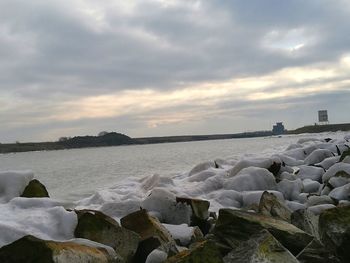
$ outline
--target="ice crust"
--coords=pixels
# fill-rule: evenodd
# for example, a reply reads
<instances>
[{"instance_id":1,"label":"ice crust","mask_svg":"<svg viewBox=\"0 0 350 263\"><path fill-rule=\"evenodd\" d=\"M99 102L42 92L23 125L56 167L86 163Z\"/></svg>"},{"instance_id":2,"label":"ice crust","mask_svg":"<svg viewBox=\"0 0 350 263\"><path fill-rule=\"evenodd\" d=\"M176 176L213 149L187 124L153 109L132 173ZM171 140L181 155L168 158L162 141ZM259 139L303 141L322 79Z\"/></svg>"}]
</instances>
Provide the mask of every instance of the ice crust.
<instances>
[{"instance_id":1,"label":"ice crust","mask_svg":"<svg viewBox=\"0 0 350 263\"><path fill-rule=\"evenodd\" d=\"M157 174L142 178L136 177L129 177L115 186L97 192L91 196L75 202L74 209L95 209L103 212L117 220L126 215L143 207L159 219L175 238L186 244L191 237L193 229L189 226L192 213L191 207L183 203L176 202L176 197L186 197L210 200L210 211L217 212L220 208L251 209L258 205L262 194L265 190L273 194L293 211L306 208L312 212L318 214L325 209L334 208L333 199L342 204L349 204L350 198L350 179L345 175L350 173L350 163L348 157L339 163L339 154L348 149L350 135L342 133L315 134L313 139L308 134L295 143L286 147L284 151L261 155L244 156L240 159L219 159L198 164L192 170L178 174L172 177L167 177ZM10 243L23 236L30 234L43 239L54 240L70 240L74 238L73 232L77 223L76 213L67 211L64 203L48 198L23 198L19 197L28 183L33 177L33 173L29 171L8 171L0 173L0 247ZM164 257L163 253L156 250L149 255L148 262L157 262ZM280 171L276 175L271 166L277 164L281 165ZM328 137L336 138L328 142L323 139ZM342 172L342 176L337 172Z\"/></svg>"}]
</instances>

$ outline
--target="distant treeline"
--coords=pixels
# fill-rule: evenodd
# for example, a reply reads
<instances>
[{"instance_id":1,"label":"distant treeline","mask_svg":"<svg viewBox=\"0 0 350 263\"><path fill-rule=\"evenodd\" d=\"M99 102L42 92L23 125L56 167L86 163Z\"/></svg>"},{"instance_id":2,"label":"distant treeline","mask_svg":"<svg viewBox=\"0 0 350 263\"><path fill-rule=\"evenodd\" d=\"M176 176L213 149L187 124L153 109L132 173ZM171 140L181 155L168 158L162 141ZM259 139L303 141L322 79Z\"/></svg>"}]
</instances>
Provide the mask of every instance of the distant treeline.
<instances>
[{"instance_id":1,"label":"distant treeline","mask_svg":"<svg viewBox=\"0 0 350 263\"><path fill-rule=\"evenodd\" d=\"M70 138L64 137L60 138L57 142L38 142L24 143L0 144L0 153L21 152L33 151L54 150L91 147L111 146L137 144L146 144L193 141L210 140L258 137L271 136L273 131L256 131L254 132L248 132L232 134L202 135L167 136L161 137L131 138L128 136L120 133L112 132L103 132L98 135L100 136L78 136ZM345 124L337 124L319 125L307 126L286 132L288 134L312 133L316 133L332 131L350 131L350 123Z\"/></svg>"}]
</instances>

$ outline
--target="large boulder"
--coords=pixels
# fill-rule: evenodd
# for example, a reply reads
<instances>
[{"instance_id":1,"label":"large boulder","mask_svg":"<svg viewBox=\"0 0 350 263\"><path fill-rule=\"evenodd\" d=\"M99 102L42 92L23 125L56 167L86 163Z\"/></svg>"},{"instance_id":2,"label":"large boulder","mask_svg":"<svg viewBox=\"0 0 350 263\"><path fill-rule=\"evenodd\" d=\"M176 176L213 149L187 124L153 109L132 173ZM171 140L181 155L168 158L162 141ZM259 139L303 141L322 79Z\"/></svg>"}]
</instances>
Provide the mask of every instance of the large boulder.
<instances>
[{"instance_id":1,"label":"large boulder","mask_svg":"<svg viewBox=\"0 0 350 263\"><path fill-rule=\"evenodd\" d=\"M0 262L5 263L33 262L52 263L83 263L87 262L96 263L120 262L119 257L113 249L91 241L86 241L81 244L73 242L67 242L45 241L32 236L26 236L8 245L4 246L0 249Z\"/></svg>"},{"instance_id":2,"label":"large boulder","mask_svg":"<svg viewBox=\"0 0 350 263\"><path fill-rule=\"evenodd\" d=\"M172 237L168 230L160 223L158 219L148 214L146 210L142 209L121 218L121 225L126 228L137 233L140 237L141 241L135 254L134 258L134 262L145 262L149 254L154 250L160 247L164 251L168 254L175 253L177 252L175 240Z\"/></svg>"},{"instance_id":3,"label":"large boulder","mask_svg":"<svg viewBox=\"0 0 350 263\"><path fill-rule=\"evenodd\" d=\"M319 231L318 224L319 216L313 213L307 209L301 209L294 211L291 215L291 223L300 229L313 236L317 239L319 240L320 239L319 235Z\"/></svg>"},{"instance_id":4,"label":"large boulder","mask_svg":"<svg viewBox=\"0 0 350 263\"><path fill-rule=\"evenodd\" d=\"M228 254L224 258L224 263L233 263L237 262L242 263L253 263L257 262L272 263L278 262L289 263L298 263L298 260L284 247L266 230L262 230L262 231L255 234L248 240L241 243Z\"/></svg>"},{"instance_id":5,"label":"large boulder","mask_svg":"<svg viewBox=\"0 0 350 263\"><path fill-rule=\"evenodd\" d=\"M290 222L291 212L288 207L287 207L282 203L279 200L275 195L266 191L262 194L259 205L259 213L264 214L262 215L270 216Z\"/></svg>"},{"instance_id":6,"label":"large boulder","mask_svg":"<svg viewBox=\"0 0 350 263\"><path fill-rule=\"evenodd\" d=\"M165 262L168 263L219 263L223 262L222 257L218 249L214 243L210 241L206 240L205 241L199 242L194 244L190 250L185 250L173 256L168 258Z\"/></svg>"},{"instance_id":7,"label":"large boulder","mask_svg":"<svg viewBox=\"0 0 350 263\"><path fill-rule=\"evenodd\" d=\"M319 228L320 232L321 240L325 245L326 247L331 249L345 262L350 262L350 206L345 206L326 210L321 213L319 219Z\"/></svg>"},{"instance_id":8,"label":"large boulder","mask_svg":"<svg viewBox=\"0 0 350 263\"><path fill-rule=\"evenodd\" d=\"M98 211L90 210L75 210L78 218L78 223L75 229L74 233L75 237L88 239L111 247L116 250L121 257L127 262L131 261L131 260L136 252L140 238L139 235L134 232L120 226L119 223L112 218Z\"/></svg>"},{"instance_id":9,"label":"large boulder","mask_svg":"<svg viewBox=\"0 0 350 263\"><path fill-rule=\"evenodd\" d=\"M293 254L296 255L314 238L312 236L301 230L290 223L270 217L250 212L228 209L221 209L219 212L219 216L214 229L211 233L210 238L214 240L223 254L225 255L231 250L239 246L242 241L247 241L252 235L257 233L264 229L268 230L277 240Z\"/></svg>"},{"instance_id":10,"label":"large boulder","mask_svg":"<svg viewBox=\"0 0 350 263\"><path fill-rule=\"evenodd\" d=\"M29 182L29 183L25 188L21 196L22 197L30 198L41 197L50 197L46 188L39 180L35 179L34 179Z\"/></svg>"},{"instance_id":11,"label":"large boulder","mask_svg":"<svg viewBox=\"0 0 350 263\"><path fill-rule=\"evenodd\" d=\"M210 228L210 224L208 223L209 211L210 202L206 200L189 198L185 197L176 197L176 202L178 203L182 203L190 206L192 210L192 214L190 222L191 227L192 226L198 226L204 234L208 233L208 232Z\"/></svg>"},{"instance_id":12,"label":"large boulder","mask_svg":"<svg viewBox=\"0 0 350 263\"><path fill-rule=\"evenodd\" d=\"M335 255L335 254L330 251L323 245L318 241L314 239L315 240L311 241L305 249L301 251L299 255L297 255L297 258L300 263L331 263L329 262L336 263L340 263L339 257L338 259Z\"/></svg>"}]
</instances>

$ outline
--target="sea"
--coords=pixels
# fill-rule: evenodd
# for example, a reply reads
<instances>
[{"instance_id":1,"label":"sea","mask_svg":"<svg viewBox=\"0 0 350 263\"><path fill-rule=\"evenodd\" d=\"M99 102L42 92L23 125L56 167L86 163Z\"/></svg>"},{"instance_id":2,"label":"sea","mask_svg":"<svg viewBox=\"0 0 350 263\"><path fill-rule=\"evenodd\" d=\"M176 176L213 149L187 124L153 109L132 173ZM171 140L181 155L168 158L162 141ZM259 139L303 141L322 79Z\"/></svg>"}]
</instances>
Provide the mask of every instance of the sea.
<instances>
[{"instance_id":1,"label":"sea","mask_svg":"<svg viewBox=\"0 0 350 263\"><path fill-rule=\"evenodd\" d=\"M50 197L70 201L78 200L88 196L102 189L112 187L129 177L144 177L156 174L169 177L190 171L197 163L218 159L239 159L245 157L266 156L283 151L289 145L296 142L301 137L310 137L314 135L289 135L253 138L200 141L138 145L61 150L17 153L0 154L0 171L15 170L30 170L34 172L34 177L38 179L47 187Z\"/></svg>"}]
</instances>

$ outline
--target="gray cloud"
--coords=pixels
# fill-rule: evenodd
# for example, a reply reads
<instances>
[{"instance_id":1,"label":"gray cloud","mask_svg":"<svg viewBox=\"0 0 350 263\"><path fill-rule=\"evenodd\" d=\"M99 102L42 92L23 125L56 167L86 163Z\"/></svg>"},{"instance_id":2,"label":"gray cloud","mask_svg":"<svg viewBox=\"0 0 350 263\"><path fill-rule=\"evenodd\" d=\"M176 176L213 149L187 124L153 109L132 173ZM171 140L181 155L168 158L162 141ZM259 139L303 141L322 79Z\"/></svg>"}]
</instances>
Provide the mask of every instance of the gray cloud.
<instances>
[{"instance_id":1,"label":"gray cloud","mask_svg":"<svg viewBox=\"0 0 350 263\"><path fill-rule=\"evenodd\" d=\"M288 67L299 67L321 63L335 63L345 54L350 52L350 38L347 32L350 27L350 5L345 1L280 1L276 0L260 1L179 1L166 6L157 1L135 1L132 7L126 8L113 2L77 1L51 1L35 0L31 1L3 0L0 4L0 95L11 102L11 107L0 109L0 120L4 127L0 133L0 140L11 140L25 138L39 138L35 135L39 129L42 134L50 130L74 128L95 132L92 127L110 127L107 119L94 120L90 119L65 122L50 119L65 101L78 100L84 97L130 90L152 89L162 91L173 90L208 82L218 82L236 78L260 76ZM165 133L173 128L145 129L145 120L154 116L151 111L142 116L131 115L119 116L126 131L139 136L143 133L148 135ZM231 109L245 117L256 104L245 100L230 102L224 101L211 109L213 113L230 114ZM205 121L196 128L185 121L178 133L194 131L213 132L213 129L204 129ZM181 105L181 109L175 108L163 109L171 115L179 111L195 112L198 116L200 110L194 105ZM273 115L274 109L270 100L260 102L269 114ZM315 94L306 97L315 105L320 97ZM274 92L280 88L277 84L266 88L264 92ZM21 135L20 127L30 127L26 136ZM300 50L290 51L299 44L304 45ZM347 95L348 88L344 88L339 94ZM292 120L291 110L284 114ZM296 89L303 89L303 82L299 87L292 85ZM350 78L349 74L341 77L346 80ZM283 103L297 103L292 100ZM325 98L322 102L330 104Z\"/></svg>"}]
</instances>

